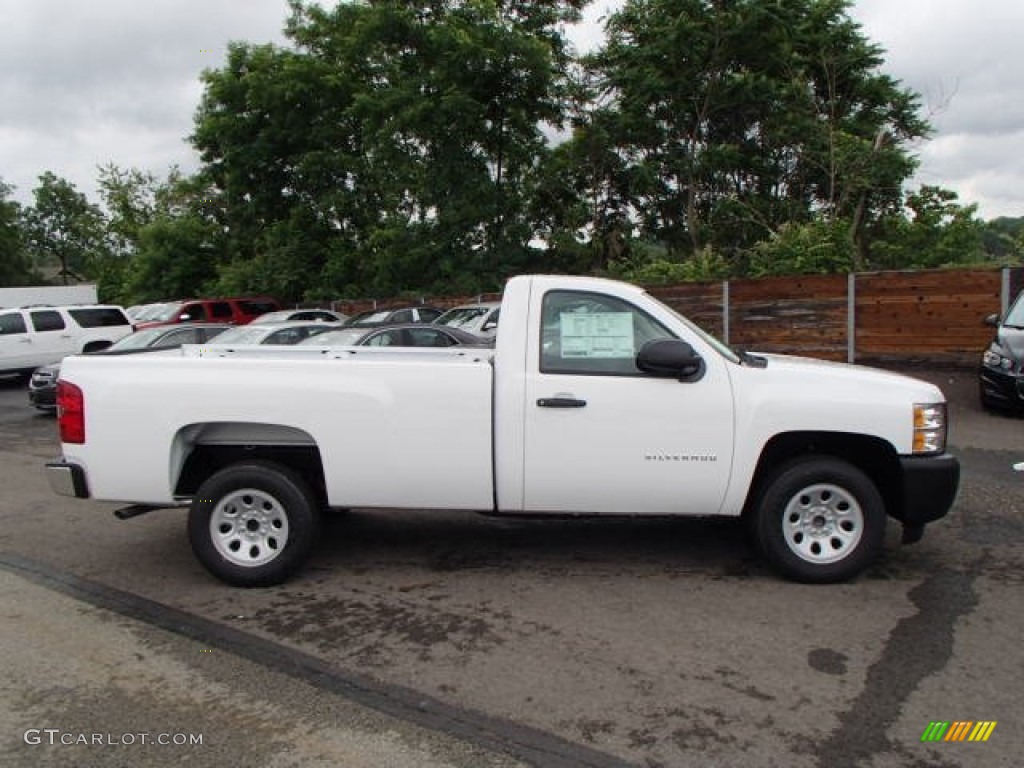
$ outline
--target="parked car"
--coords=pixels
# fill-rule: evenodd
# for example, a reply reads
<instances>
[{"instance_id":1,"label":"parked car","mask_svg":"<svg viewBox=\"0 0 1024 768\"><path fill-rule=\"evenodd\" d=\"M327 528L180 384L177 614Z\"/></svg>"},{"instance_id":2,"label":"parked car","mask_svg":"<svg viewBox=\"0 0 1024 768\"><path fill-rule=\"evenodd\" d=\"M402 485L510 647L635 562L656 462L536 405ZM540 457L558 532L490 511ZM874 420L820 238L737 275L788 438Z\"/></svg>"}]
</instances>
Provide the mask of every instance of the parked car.
<instances>
[{"instance_id":1,"label":"parked car","mask_svg":"<svg viewBox=\"0 0 1024 768\"><path fill-rule=\"evenodd\" d=\"M449 347L454 346L487 347L493 346L493 339L489 340L456 328L426 323L407 323L376 328L352 328L346 327L327 331L312 338L304 340L301 344L306 345L335 346L378 346L401 347Z\"/></svg>"},{"instance_id":2,"label":"parked car","mask_svg":"<svg viewBox=\"0 0 1024 768\"><path fill-rule=\"evenodd\" d=\"M194 299L164 303L154 316L136 324L140 328L189 322L197 323L216 322L244 325L264 314L281 309L279 303L274 299L266 297L250 297L246 298Z\"/></svg>"},{"instance_id":3,"label":"parked car","mask_svg":"<svg viewBox=\"0 0 1024 768\"><path fill-rule=\"evenodd\" d=\"M343 323L348 319L347 315L330 310L315 308L309 309L299 309L281 310L267 313L256 318L251 322L261 324L300 321L334 323L338 324Z\"/></svg>"},{"instance_id":4,"label":"parked car","mask_svg":"<svg viewBox=\"0 0 1024 768\"><path fill-rule=\"evenodd\" d=\"M443 313L435 322L440 325L444 325L457 328L484 337L492 338L496 335L500 313L500 302L487 302L457 306Z\"/></svg>"},{"instance_id":5,"label":"parked car","mask_svg":"<svg viewBox=\"0 0 1024 768\"><path fill-rule=\"evenodd\" d=\"M345 327L373 327L401 323L422 323L433 322L444 312L440 309L425 305L416 305L414 306L396 307L370 310L350 317L345 323Z\"/></svg>"},{"instance_id":6,"label":"parked car","mask_svg":"<svg viewBox=\"0 0 1024 768\"><path fill-rule=\"evenodd\" d=\"M990 315L985 322L996 328L996 335L983 354L979 372L979 398L983 407L1024 412L1024 292L1021 292L1001 322L997 315Z\"/></svg>"},{"instance_id":7,"label":"parked car","mask_svg":"<svg viewBox=\"0 0 1024 768\"><path fill-rule=\"evenodd\" d=\"M108 305L77 305L73 306L44 306L0 311L0 374L26 374L41 366L56 362L70 354L96 351L109 346L134 330L131 322L121 307Z\"/></svg>"},{"instance_id":8,"label":"parked car","mask_svg":"<svg viewBox=\"0 0 1024 768\"><path fill-rule=\"evenodd\" d=\"M99 351L94 354L126 354L176 349L185 344L199 344L203 343L233 326L217 323L171 326L162 326L140 330L123 337L107 348ZM61 367L61 361L37 368L31 375L28 388L29 404L41 410L54 410L56 406L56 386Z\"/></svg>"},{"instance_id":9,"label":"parked car","mask_svg":"<svg viewBox=\"0 0 1024 768\"><path fill-rule=\"evenodd\" d=\"M293 323L259 324L250 324L243 327L235 327L217 336L210 344L215 346L238 345L292 345L327 331L335 326L320 322L292 322Z\"/></svg>"}]
</instances>

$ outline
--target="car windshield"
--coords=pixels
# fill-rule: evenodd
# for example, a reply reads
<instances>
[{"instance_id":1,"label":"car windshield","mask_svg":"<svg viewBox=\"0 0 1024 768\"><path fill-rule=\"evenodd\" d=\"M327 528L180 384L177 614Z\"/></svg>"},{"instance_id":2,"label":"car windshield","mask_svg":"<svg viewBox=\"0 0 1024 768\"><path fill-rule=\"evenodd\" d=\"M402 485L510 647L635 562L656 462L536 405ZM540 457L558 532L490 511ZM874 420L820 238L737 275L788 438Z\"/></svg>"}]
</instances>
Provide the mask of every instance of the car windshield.
<instances>
[{"instance_id":1,"label":"car windshield","mask_svg":"<svg viewBox=\"0 0 1024 768\"><path fill-rule=\"evenodd\" d=\"M456 307L444 313L434 321L435 323L452 327L465 328L472 327L476 321L487 314L491 308L483 307Z\"/></svg>"},{"instance_id":2,"label":"car windshield","mask_svg":"<svg viewBox=\"0 0 1024 768\"><path fill-rule=\"evenodd\" d=\"M155 312L153 316L147 318L148 320L166 322L177 318L181 313L183 304L178 303L165 304L160 306L159 310Z\"/></svg>"},{"instance_id":3,"label":"car windshield","mask_svg":"<svg viewBox=\"0 0 1024 768\"><path fill-rule=\"evenodd\" d=\"M1024 328L1024 292L1018 295L1017 299L1004 320L1004 325L1016 328Z\"/></svg>"},{"instance_id":4,"label":"car windshield","mask_svg":"<svg viewBox=\"0 0 1024 768\"><path fill-rule=\"evenodd\" d=\"M363 329L339 329L341 330L328 331L304 340L299 344L306 345L333 346L348 346L355 345L367 332Z\"/></svg>"},{"instance_id":5,"label":"car windshield","mask_svg":"<svg viewBox=\"0 0 1024 768\"><path fill-rule=\"evenodd\" d=\"M224 344L259 344L262 340L270 331L267 327L255 328L250 326L252 325L232 328L216 336L211 342L219 345Z\"/></svg>"},{"instance_id":6,"label":"car windshield","mask_svg":"<svg viewBox=\"0 0 1024 768\"><path fill-rule=\"evenodd\" d=\"M351 325L361 324L382 323L386 320L393 310L382 310L358 315L349 321Z\"/></svg>"},{"instance_id":7,"label":"car windshield","mask_svg":"<svg viewBox=\"0 0 1024 768\"><path fill-rule=\"evenodd\" d=\"M150 329L143 329L130 334L113 343L108 347L108 351L119 351L146 348L152 346L162 336L168 332L165 328L154 328Z\"/></svg>"},{"instance_id":8,"label":"car windshield","mask_svg":"<svg viewBox=\"0 0 1024 768\"><path fill-rule=\"evenodd\" d=\"M154 320L164 311L167 305L163 303L159 303L157 304L145 305L140 308L134 319L138 322Z\"/></svg>"}]
</instances>

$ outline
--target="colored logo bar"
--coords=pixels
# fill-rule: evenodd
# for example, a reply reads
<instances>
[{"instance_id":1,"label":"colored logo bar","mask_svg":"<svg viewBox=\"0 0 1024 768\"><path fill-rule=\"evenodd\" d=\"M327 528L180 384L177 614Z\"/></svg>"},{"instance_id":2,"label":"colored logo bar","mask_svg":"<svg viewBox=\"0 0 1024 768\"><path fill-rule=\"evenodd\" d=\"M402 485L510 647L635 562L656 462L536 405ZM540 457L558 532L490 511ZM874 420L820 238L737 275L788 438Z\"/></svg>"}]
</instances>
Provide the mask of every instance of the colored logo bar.
<instances>
[{"instance_id":1,"label":"colored logo bar","mask_svg":"<svg viewBox=\"0 0 1024 768\"><path fill-rule=\"evenodd\" d=\"M998 721L931 721L921 736L921 742L961 742L965 741L980 742L988 741Z\"/></svg>"}]
</instances>

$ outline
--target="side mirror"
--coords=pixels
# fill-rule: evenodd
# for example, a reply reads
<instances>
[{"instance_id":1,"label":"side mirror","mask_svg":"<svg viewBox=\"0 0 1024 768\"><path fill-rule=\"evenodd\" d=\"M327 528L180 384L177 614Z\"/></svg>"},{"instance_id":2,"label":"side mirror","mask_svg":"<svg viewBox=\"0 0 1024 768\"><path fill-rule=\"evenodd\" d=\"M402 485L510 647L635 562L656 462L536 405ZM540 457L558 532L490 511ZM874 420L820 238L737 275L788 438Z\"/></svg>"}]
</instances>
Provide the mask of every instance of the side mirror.
<instances>
[{"instance_id":1,"label":"side mirror","mask_svg":"<svg viewBox=\"0 0 1024 768\"><path fill-rule=\"evenodd\" d=\"M188 313L181 313L183 314L179 315L179 320L182 322L187 322L191 319L191 315Z\"/></svg>"},{"instance_id":2,"label":"side mirror","mask_svg":"<svg viewBox=\"0 0 1024 768\"><path fill-rule=\"evenodd\" d=\"M999 315L995 314L991 314L986 317L983 322L984 325L992 327L998 327L1000 319Z\"/></svg>"},{"instance_id":3,"label":"side mirror","mask_svg":"<svg viewBox=\"0 0 1024 768\"><path fill-rule=\"evenodd\" d=\"M495 321L489 321L484 323L480 330L484 331L488 331L493 330L497 327L498 323Z\"/></svg>"},{"instance_id":4,"label":"side mirror","mask_svg":"<svg viewBox=\"0 0 1024 768\"><path fill-rule=\"evenodd\" d=\"M653 376L677 378L681 381L694 381L701 377L705 369L704 361L688 342L676 339L657 339L645 343L637 354L636 365L640 370Z\"/></svg>"}]
</instances>

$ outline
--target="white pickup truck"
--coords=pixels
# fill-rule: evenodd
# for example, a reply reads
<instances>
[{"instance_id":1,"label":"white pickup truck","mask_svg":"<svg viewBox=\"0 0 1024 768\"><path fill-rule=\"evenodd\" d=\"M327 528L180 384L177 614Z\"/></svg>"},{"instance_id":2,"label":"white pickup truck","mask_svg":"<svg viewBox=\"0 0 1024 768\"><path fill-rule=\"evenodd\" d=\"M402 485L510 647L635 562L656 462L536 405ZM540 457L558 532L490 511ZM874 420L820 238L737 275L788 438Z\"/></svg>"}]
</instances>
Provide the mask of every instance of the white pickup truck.
<instances>
[{"instance_id":1,"label":"white pickup truck","mask_svg":"<svg viewBox=\"0 0 1024 768\"><path fill-rule=\"evenodd\" d=\"M919 540L925 524L948 513L959 483L959 463L946 452L946 405L941 391L930 383L867 368L784 356L736 353L636 286L595 278L521 275L506 284L495 350L373 350L365 347L220 348L184 347L180 356L158 358L86 356L65 359L57 391L63 457L46 465L52 488L63 495L129 502L122 518L158 507L189 506L188 531L194 552L210 573L235 586L263 586L282 582L303 563L315 541L318 518L324 509L361 507L475 510L500 514L744 516L768 562L789 578L810 582L842 581L862 571L882 548L887 516L902 522L904 542Z\"/></svg>"}]
</instances>

